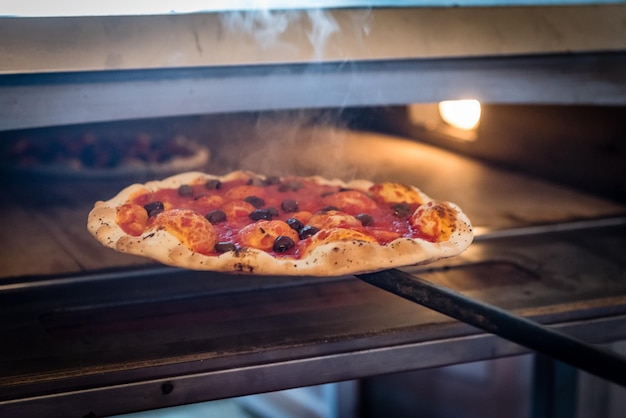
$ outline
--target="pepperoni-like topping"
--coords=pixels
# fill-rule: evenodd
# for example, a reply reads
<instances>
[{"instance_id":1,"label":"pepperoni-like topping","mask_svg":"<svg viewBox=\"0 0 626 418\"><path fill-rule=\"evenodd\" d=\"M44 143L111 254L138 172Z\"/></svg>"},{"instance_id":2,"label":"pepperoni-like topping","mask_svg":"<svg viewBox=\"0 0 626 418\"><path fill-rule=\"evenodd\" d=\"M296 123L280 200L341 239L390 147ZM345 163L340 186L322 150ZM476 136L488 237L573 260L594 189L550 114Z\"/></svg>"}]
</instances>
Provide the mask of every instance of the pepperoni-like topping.
<instances>
[{"instance_id":1,"label":"pepperoni-like topping","mask_svg":"<svg viewBox=\"0 0 626 418\"><path fill-rule=\"evenodd\" d=\"M321 245L347 241L366 242L372 243L377 241L375 238L364 233L355 230L342 228L332 228L328 230L321 231L307 240L301 241L300 246L300 250L304 255L309 253Z\"/></svg>"},{"instance_id":2,"label":"pepperoni-like topping","mask_svg":"<svg viewBox=\"0 0 626 418\"><path fill-rule=\"evenodd\" d=\"M338 227L343 228L357 228L362 226L361 222L353 216L346 213L334 210L332 210L325 212L321 212L313 215L307 224L315 227L321 230Z\"/></svg>"},{"instance_id":3,"label":"pepperoni-like topping","mask_svg":"<svg viewBox=\"0 0 626 418\"><path fill-rule=\"evenodd\" d=\"M231 200L244 200L248 197L253 196L263 196L263 187L259 186L245 185L241 185L230 189L225 194L226 199Z\"/></svg>"},{"instance_id":4,"label":"pepperoni-like topping","mask_svg":"<svg viewBox=\"0 0 626 418\"><path fill-rule=\"evenodd\" d=\"M362 192L354 190L348 190L328 195L323 198L324 203L329 206L337 207L344 212L354 215L364 212L369 212L376 209L376 204L372 199Z\"/></svg>"},{"instance_id":5,"label":"pepperoni-like topping","mask_svg":"<svg viewBox=\"0 0 626 418\"><path fill-rule=\"evenodd\" d=\"M200 195L195 198L196 203L200 205L212 208L218 208L225 203L225 199L218 195Z\"/></svg>"},{"instance_id":6,"label":"pepperoni-like topping","mask_svg":"<svg viewBox=\"0 0 626 418\"><path fill-rule=\"evenodd\" d=\"M154 225L158 227L163 227L166 231L175 236L188 248L196 252L204 254L210 254L214 252L215 245L218 241L218 236L212 224L203 216L192 210L186 209L172 209L158 214L155 219Z\"/></svg>"},{"instance_id":7,"label":"pepperoni-like topping","mask_svg":"<svg viewBox=\"0 0 626 418\"><path fill-rule=\"evenodd\" d=\"M289 238L294 242L298 241L298 234L286 222L277 220L271 221L265 220L261 220L244 227L238 234L238 242L243 247L251 247L267 251L272 250L276 239L280 236L285 236Z\"/></svg>"},{"instance_id":8,"label":"pepperoni-like topping","mask_svg":"<svg viewBox=\"0 0 626 418\"><path fill-rule=\"evenodd\" d=\"M409 186L403 184L390 182L374 184L369 190L373 198L379 202L390 203L422 204L423 200L420 194L416 190Z\"/></svg>"},{"instance_id":9,"label":"pepperoni-like topping","mask_svg":"<svg viewBox=\"0 0 626 418\"><path fill-rule=\"evenodd\" d=\"M450 238L455 229L456 221L456 211L445 202L434 202L432 201L427 204L422 206L411 216L410 221L411 225L424 233L437 239L437 241L444 241Z\"/></svg>"},{"instance_id":10,"label":"pepperoni-like topping","mask_svg":"<svg viewBox=\"0 0 626 418\"><path fill-rule=\"evenodd\" d=\"M312 213L307 211L298 211L298 212L290 214L290 218L294 218L305 224L309 221L312 216Z\"/></svg>"},{"instance_id":11,"label":"pepperoni-like topping","mask_svg":"<svg viewBox=\"0 0 626 418\"><path fill-rule=\"evenodd\" d=\"M225 203L220 209L227 215L227 219L235 219L248 216L256 209L251 204L242 200L236 200Z\"/></svg>"},{"instance_id":12,"label":"pepperoni-like topping","mask_svg":"<svg viewBox=\"0 0 626 418\"><path fill-rule=\"evenodd\" d=\"M121 225L123 230L130 235L137 236L141 235L144 231L148 220L148 211L142 206L131 203L127 203L122 205L117 209L116 222Z\"/></svg>"}]
</instances>

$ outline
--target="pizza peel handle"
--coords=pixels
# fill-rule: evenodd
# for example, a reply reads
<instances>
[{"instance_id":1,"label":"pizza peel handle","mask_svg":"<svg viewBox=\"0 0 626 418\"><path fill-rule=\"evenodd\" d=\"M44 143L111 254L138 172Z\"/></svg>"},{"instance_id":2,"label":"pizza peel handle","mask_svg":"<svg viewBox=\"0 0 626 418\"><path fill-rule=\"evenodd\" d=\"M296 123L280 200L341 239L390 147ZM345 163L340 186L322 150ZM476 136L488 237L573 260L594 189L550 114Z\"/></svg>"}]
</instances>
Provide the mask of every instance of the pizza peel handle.
<instances>
[{"instance_id":1,"label":"pizza peel handle","mask_svg":"<svg viewBox=\"0 0 626 418\"><path fill-rule=\"evenodd\" d=\"M392 269L379 272L357 275L360 279L372 285L456 319L531 349L545 354L585 371L626 387L626 358L617 354L586 343L538 323L485 303L465 296L448 288L442 287L400 270Z\"/></svg>"}]
</instances>

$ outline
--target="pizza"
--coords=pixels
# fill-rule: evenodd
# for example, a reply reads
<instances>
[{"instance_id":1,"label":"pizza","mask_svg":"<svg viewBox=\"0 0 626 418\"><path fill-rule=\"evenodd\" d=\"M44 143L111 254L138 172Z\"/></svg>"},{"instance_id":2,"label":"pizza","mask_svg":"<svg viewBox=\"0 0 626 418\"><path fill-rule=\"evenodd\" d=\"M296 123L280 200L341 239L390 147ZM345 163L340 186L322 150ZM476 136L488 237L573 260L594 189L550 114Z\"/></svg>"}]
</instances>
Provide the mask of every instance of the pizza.
<instances>
[{"instance_id":1,"label":"pizza","mask_svg":"<svg viewBox=\"0 0 626 418\"><path fill-rule=\"evenodd\" d=\"M130 185L108 201L97 201L88 216L88 229L99 242L120 252L146 257L165 264L189 269L264 275L292 275L333 276L361 273L428 262L460 254L471 244L473 236L470 220L455 204L430 198L417 187L393 182L373 182L366 180L343 181L315 176L263 176L253 172L236 171L222 176L196 172L189 172L142 184Z\"/></svg>"},{"instance_id":2,"label":"pizza","mask_svg":"<svg viewBox=\"0 0 626 418\"><path fill-rule=\"evenodd\" d=\"M181 134L169 136L161 135L155 136L142 131L128 136L121 135L98 135L86 131L76 135L60 135L45 137L23 135L10 142L0 159L0 168L7 169L13 172L26 173L56 177L83 178L106 178L139 175L167 175L199 169L208 163L210 155L209 149L198 141Z\"/></svg>"}]
</instances>

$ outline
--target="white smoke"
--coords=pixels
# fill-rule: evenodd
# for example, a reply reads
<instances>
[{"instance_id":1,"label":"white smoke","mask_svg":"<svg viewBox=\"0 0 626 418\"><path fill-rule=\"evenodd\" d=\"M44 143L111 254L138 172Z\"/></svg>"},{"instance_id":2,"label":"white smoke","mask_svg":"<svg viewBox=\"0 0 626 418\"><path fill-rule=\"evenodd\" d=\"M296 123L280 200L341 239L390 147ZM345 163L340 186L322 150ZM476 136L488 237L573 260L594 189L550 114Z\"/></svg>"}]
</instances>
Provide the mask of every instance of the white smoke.
<instances>
[{"instance_id":1,"label":"white smoke","mask_svg":"<svg viewBox=\"0 0 626 418\"><path fill-rule=\"evenodd\" d=\"M340 31L340 26L330 11L317 9L297 11L275 11L264 9L251 11L240 11L222 14L220 16L222 25L230 32L236 34L244 34L253 38L261 49L269 49L279 46L285 46L298 47L297 43L300 38L294 39L284 39L283 35L292 27L300 30L306 29L306 36L313 50L313 60L318 61L323 59L328 42L332 35Z\"/></svg>"},{"instance_id":2,"label":"white smoke","mask_svg":"<svg viewBox=\"0 0 626 418\"><path fill-rule=\"evenodd\" d=\"M266 49L272 48L278 44L280 36L286 31L293 22L299 20L299 12L291 11L283 11L277 12L264 9L260 10L232 12L219 15L223 26L233 33L238 34L245 34L253 37L261 48Z\"/></svg>"},{"instance_id":3,"label":"white smoke","mask_svg":"<svg viewBox=\"0 0 626 418\"><path fill-rule=\"evenodd\" d=\"M306 34L313 48L314 54L314 60L318 61L323 58L327 40L328 40L330 36L339 30L339 25L333 16L325 10L311 10L306 12L311 25L310 31Z\"/></svg>"},{"instance_id":4,"label":"white smoke","mask_svg":"<svg viewBox=\"0 0 626 418\"><path fill-rule=\"evenodd\" d=\"M339 113L331 111L300 110L302 111L270 112L262 113L245 125L237 124L237 131L241 134L239 141L231 136L221 155L228 156L228 163L234 167L268 174L283 175L293 174L306 175L318 174L327 177L337 177L349 180L355 177L357 164L352 157L354 144ZM368 45L363 39L369 35L371 11L367 9L336 13L332 11L312 9L297 11L279 11L263 10L232 12L220 16L225 30L234 35L247 37L255 41L260 50L269 50L275 48L311 48L311 64L341 58L344 65L353 65L344 55L359 54L359 51L341 51L339 42L333 42L345 31L351 31L345 35L353 37L355 42L345 44L364 48ZM320 82L313 70L309 80L315 90Z\"/></svg>"}]
</instances>

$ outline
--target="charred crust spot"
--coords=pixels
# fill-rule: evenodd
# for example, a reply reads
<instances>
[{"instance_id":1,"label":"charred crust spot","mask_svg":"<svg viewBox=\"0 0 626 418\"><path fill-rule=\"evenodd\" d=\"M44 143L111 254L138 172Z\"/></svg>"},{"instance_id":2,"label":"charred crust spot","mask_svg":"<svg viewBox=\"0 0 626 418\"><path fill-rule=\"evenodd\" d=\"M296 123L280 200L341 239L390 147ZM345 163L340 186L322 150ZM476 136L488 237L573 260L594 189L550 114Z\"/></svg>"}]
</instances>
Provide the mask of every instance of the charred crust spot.
<instances>
[{"instance_id":1,"label":"charred crust spot","mask_svg":"<svg viewBox=\"0 0 626 418\"><path fill-rule=\"evenodd\" d=\"M155 232L153 232L149 234L142 238L144 240L150 238L152 238L155 234Z\"/></svg>"},{"instance_id":2,"label":"charred crust spot","mask_svg":"<svg viewBox=\"0 0 626 418\"><path fill-rule=\"evenodd\" d=\"M235 263L233 267L234 267L234 271L239 272L246 272L251 273L254 271L254 267L250 265L242 263Z\"/></svg>"},{"instance_id":3,"label":"charred crust spot","mask_svg":"<svg viewBox=\"0 0 626 418\"><path fill-rule=\"evenodd\" d=\"M332 250L334 252L338 252L341 250L337 247L333 247Z\"/></svg>"}]
</instances>

